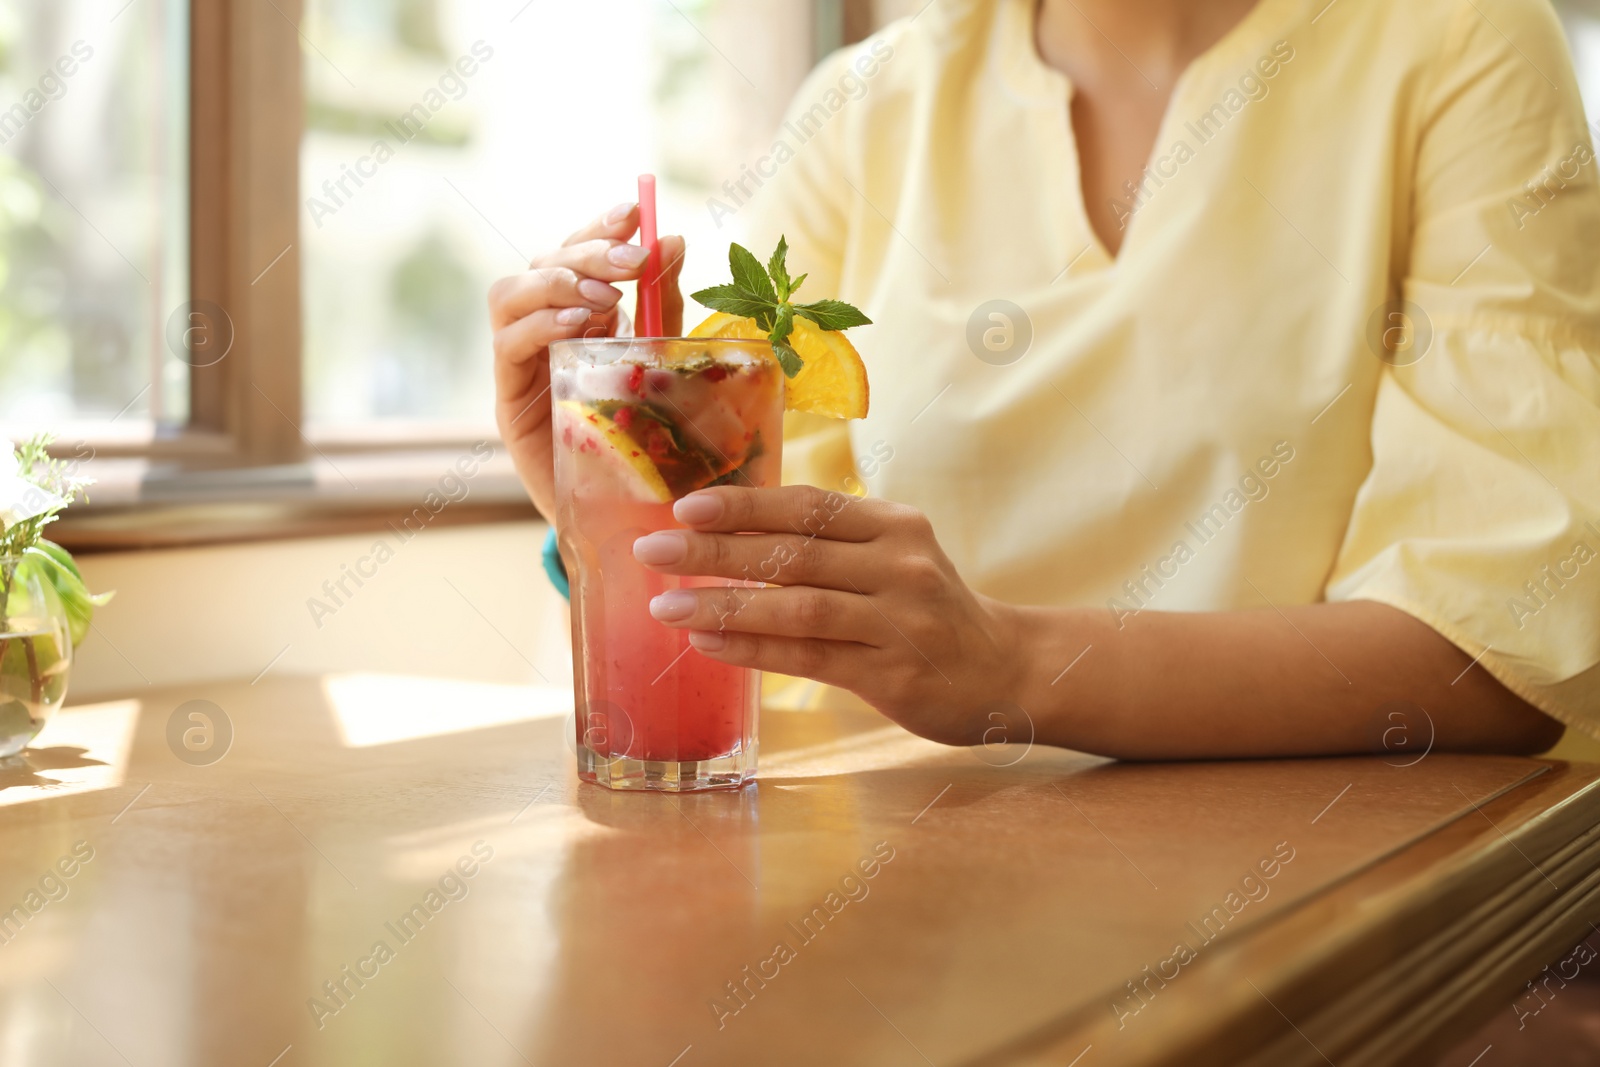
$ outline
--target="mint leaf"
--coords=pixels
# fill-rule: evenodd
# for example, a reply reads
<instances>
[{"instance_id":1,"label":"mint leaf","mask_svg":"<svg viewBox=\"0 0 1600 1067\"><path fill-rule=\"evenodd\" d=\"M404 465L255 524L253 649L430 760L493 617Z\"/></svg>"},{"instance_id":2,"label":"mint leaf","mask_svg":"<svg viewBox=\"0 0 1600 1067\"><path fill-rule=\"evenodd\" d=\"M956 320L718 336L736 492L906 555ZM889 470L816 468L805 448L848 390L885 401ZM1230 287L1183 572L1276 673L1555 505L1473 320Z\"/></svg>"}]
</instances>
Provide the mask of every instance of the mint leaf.
<instances>
[{"instance_id":1,"label":"mint leaf","mask_svg":"<svg viewBox=\"0 0 1600 1067\"><path fill-rule=\"evenodd\" d=\"M806 317L825 330L843 330L852 327L871 324L871 320L857 308L845 302L830 299L808 304L794 305L794 312Z\"/></svg>"},{"instance_id":2,"label":"mint leaf","mask_svg":"<svg viewBox=\"0 0 1600 1067\"><path fill-rule=\"evenodd\" d=\"M824 330L835 331L872 323L858 308L838 300L827 299L808 304L794 304L791 298L808 276L790 277L786 262L788 251L786 237L781 237L766 267L748 250L736 243L730 243L729 261L734 283L707 288L691 294L693 300L713 310L756 321L762 330L768 331L769 342L787 377L793 378L803 368L803 361L790 342L796 314L803 316Z\"/></svg>"},{"instance_id":3,"label":"mint leaf","mask_svg":"<svg viewBox=\"0 0 1600 1067\"><path fill-rule=\"evenodd\" d=\"M769 334L769 341L787 378L794 378L803 367L803 361L789 343L788 339L792 332L794 311L791 304L785 303L778 307L775 321Z\"/></svg>"},{"instance_id":4,"label":"mint leaf","mask_svg":"<svg viewBox=\"0 0 1600 1067\"><path fill-rule=\"evenodd\" d=\"M759 298L773 304L779 302L771 280L758 259L742 246L732 242L730 246L729 260L735 286L743 290L747 295Z\"/></svg>"},{"instance_id":5,"label":"mint leaf","mask_svg":"<svg viewBox=\"0 0 1600 1067\"><path fill-rule=\"evenodd\" d=\"M796 286L790 279L786 265L787 248L786 237L780 236L780 240L770 260L767 270L776 288L778 301L787 302Z\"/></svg>"},{"instance_id":6,"label":"mint leaf","mask_svg":"<svg viewBox=\"0 0 1600 1067\"><path fill-rule=\"evenodd\" d=\"M770 330L770 339L773 343L786 342L792 331L794 311L791 305L786 303L778 307L774 324Z\"/></svg>"},{"instance_id":7,"label":"mint leaf","mask_svg":"<svg viewBox=\"0 0 1600 1067\"><path fill-rule=\"evenodd\" d=\"M803 366L803 361L796 351L786 342L772 342L773 350L786 377L792 378L799 374Z\"/></svg>"},{"instance_id":8,"label":"mint leaf","mask_svg":"<svg viewBox=\"0 0 1600 1067\"><path fill-rule=\"evenodd\" d=\"M764 319L763 325L770 328L771 317L778 307L775 302L755 298L736 285L719 285L692 293L692 299L704 306L713 310L740 317Z\"/></svg>"}]
</instances>

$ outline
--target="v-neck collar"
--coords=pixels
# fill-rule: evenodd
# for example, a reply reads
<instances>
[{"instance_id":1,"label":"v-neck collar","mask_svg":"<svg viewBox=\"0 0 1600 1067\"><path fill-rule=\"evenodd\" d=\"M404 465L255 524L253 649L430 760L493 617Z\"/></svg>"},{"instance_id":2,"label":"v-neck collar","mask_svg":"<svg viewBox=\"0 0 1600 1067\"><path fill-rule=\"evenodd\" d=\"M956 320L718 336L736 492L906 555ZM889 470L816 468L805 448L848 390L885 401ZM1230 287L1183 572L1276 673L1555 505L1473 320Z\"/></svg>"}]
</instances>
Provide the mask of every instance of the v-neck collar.
<instances>
[{"instance_id":1,"label":"v-neck collar","mask_svg":"<svg viewBox=\"0 0 1600 1067\"><path fill-rule=\"evenodd\" d=\"M1086 252L1094 257L1100 269L1112 269L1127 255L1137 233L1140 211L1133 214L1117 254L1113 255L1092 227L1082 189L1082 166L1070 111L1073 83L1065 73L1048 65L1038 53L1034 29L1040 0L995 0L998 8L989 59L991 73L1011 96L1026 106L1049 109L1058 117L1059 135L1064 138L1070 182L1063 193L1071 202L1067 209L1090 244ZM1187 64L1174 83L1144 170L1174 141L1173 125L1182 121L1178 116L1187 113L1186 102L1194 87L1218 66L1236 61L1265 39L1267 28L1280 22L1280 9L1303 6L1302 0L1257 0L1254 6L1217 41Z\"/></svg>"}]
</instances>

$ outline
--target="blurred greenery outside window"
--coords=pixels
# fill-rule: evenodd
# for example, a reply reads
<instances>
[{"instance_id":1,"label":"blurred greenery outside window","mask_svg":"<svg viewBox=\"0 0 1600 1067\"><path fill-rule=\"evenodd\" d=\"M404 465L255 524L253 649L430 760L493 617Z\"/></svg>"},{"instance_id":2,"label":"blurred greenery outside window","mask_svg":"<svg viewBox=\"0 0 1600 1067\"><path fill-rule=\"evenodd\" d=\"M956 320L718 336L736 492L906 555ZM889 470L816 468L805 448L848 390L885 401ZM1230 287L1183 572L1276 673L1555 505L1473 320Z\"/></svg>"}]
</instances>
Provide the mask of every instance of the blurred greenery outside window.
<instances>
[{"instance_id":1,"label":"blurred greenery outside window","mask_svg":"<svg viewBox=\"0 0 1600 1067\"><path fill-rule=\"evenodd\" d=\"M175 0L142 0L126 8L91 0L25 0L0 6L0 425L10 437L43 426L69 431L76 426L118 422L133 432L156 423L181 424L187 418L188 366L165 350L164 323L187 293L187 6Z\"/></svg>"},{"instance_id":2,"label":"blurred greenery outside window","mask_svg":"<svg viewBox=\"0 0 1600 1067\"><path fill-rule=\"evenodd\" d=\"M491 349L484 302L487 286L594 215L633 195L633 178L646 169L661 175L663 224L696 243L691 283L713 281L740 220L717 227L705 198L759 152L812 58L812 6L777 0L598 0L575 6L538 0L305 0L298 28L304 95L296 241L302 300L301 430L309 443L367 436L405 442L419 425L450 439L492 432ZM0 8L0 429L9 437L49 427L68 437L169 438L188 430L190 370L167 337L174 322L181 338L189 288L188 5L180 0L26 0ZM271 258L251 254L252 273Z\"/></svg>"},{"instance_id":3,"label":"blurred greenery outside window","mask_svg":"<svg viewBox=\"0 0 1600 1067\"><path fill-rule=\"evenodd\" d=\"M305 55L306 113L301 161L306 420L312 436L349 436L414 424L489 427L492 409L492 351L485 306L487 287L614 204L633 198L635 176L647 170L659 175L663 230L689 236L688 281L712 284L724 272L727 242L743 235L740 218L714 220L705 202L767 145L790 95L812 62L810 5L752 0L590 0L582 4L464 0L308 0L304 27L317 52Z\"/></svg>"}]
</instances>

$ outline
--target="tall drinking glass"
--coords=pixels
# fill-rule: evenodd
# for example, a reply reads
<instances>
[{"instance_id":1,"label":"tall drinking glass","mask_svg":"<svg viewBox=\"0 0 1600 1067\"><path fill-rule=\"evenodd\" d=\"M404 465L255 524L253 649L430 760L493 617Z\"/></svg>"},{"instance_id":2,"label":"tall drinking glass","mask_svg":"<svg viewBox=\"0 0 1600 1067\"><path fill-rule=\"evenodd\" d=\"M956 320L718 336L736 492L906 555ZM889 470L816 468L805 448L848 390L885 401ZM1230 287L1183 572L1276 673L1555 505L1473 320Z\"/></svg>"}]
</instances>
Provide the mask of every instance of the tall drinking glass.
<instances>
[{"instance_id":1,"label":"tall drinking glass","mask_svg":"<svg viewBox=\"0 0 1600 1067\"><path fill-rule=\"evenodd\" d=\"M750 588L759 582L662 575L635 562L631 545L644 534L677 527L672 502L690 492L713 485L776 486L780 479L784 375L765 340L609 339L563 340L552 345L551 366L559 545L571 579L578 777L616 789L683 791L736 788L753 777L756 765L760 672L717 662L692 650L685 630L671 629L652 619L649 599L672 588ZM737 611L737 594L725 607Z\"/></svg>"}]
</instances>

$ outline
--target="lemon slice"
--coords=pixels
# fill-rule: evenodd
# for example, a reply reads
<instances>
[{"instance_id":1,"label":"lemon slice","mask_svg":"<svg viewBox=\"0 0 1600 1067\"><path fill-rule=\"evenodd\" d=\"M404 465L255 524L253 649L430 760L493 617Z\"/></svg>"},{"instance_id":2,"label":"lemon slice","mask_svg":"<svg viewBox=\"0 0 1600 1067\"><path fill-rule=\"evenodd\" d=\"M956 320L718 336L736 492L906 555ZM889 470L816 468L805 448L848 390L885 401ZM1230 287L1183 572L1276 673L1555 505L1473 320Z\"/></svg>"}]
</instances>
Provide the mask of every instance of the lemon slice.
<instances>
[{"instance_id":1,"label":"lemon slice","mask_svg":"<svg viewBox=\"0 0 1600 1067\"><path fill-rule=\"evenodd\" d=\"M835 418L864 418L869 408L869 387L865 367L858 352L841 331L825 331L803 316L796 316L789 342L805 364L796 376L785 383L785 409L814 413ZM711 315L690 332L690 337L765 340L768 334L753 318L739 317L719 312Z\"/></svg>"},{"instance_id":2,"label":"lemon slice","mask_svg":"<svg viewBox=\"0 0 1600 1067\"><path fill-rule=\"evenodd\" d=\"M663 476L651 459L629 435L604 414L575 400L561 400L557 405L562 414L556 429L559 446L592 456L630 498L644 501L666 503L674 498Z\"/></svg>"}]
</instances>

